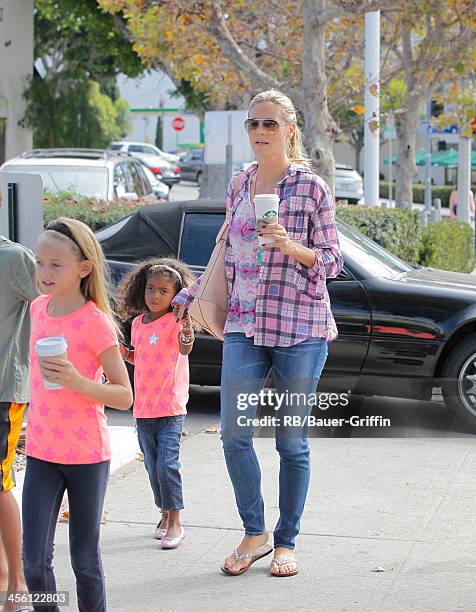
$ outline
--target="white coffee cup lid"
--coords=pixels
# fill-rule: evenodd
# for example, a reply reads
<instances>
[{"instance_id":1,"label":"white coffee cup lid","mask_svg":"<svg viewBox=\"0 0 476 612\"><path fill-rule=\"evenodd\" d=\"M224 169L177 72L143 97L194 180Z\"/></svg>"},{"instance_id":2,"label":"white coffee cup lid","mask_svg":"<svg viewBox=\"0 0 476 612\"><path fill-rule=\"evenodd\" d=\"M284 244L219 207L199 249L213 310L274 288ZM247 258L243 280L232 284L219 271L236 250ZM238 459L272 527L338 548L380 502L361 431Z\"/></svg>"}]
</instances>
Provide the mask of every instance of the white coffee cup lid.
<instances>
[{"instance_id":1,"label":"white coffee cup lid","mask_svg":"<svg viewBox=\"0 0 476 612\"><path fill-rule=\"evenodd\" d=\"M276 194L259 194L254 196L254 200L264 200L268 201L271 200L279 202L279 196Z\"/></svg>"},{"instance_id":2,"label":"white coffee cup lid","mask_svg":"<svg viewBox=\"0 0 476 612\"><path fill-rule=\"evenodd\" d=\"M62 337L46 337L40 339L36 341L35 346L36 352L44 356L51 356L61 354L67 350L68 346L66 340Z\"/></svg>"}]
</instances>

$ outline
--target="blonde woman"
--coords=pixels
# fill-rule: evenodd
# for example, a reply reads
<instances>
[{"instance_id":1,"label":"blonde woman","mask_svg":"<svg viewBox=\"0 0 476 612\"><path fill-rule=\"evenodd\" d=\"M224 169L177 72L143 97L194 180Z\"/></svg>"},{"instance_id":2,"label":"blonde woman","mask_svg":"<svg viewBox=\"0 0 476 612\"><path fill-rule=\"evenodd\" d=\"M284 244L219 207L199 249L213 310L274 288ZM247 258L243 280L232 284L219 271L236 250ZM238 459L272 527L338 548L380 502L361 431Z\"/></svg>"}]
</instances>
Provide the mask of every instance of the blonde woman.
<instances>
[{"instance_id":1,"label":"blonde woman","mask_svg":"<svg viewBox=\"0 0 476 612\"><path fill-rule=\"evenodd\" d=\"M343 267L335 223L333 197L326 183L312 171L302 150L301 135L296 119L296 111L290 99L281 92L272 90L259 93L251 101L245 127L257 162L231 180L226 205L230 218L225 257L229 296L229 311L225 327L221 387L221 434L226 463L245 531L242 541L220 568L228 575L241 575L257 560L272 552L266 527L259 463L253 447L253 429L249 422L257 414L251 396L261 390L272 368L277 392L282 399L298 393L308 399L314 392L327 356L327 345L337 334L326 287L326 278L336 276ZM271 576L288 577L299 573L294 550L309 484L310 466L306 419L311 410L310 401L284 402L276 413L276 448L280 456L279 495L280 516L274 531L274 553L270 567ZM269 224L258 233L272 240L265 247L258 247L254 201L256 194L271 194L279 195L278 223ZM174 302L177 319L181 317L192 301L199 283L199 278L191 288L180 293ZM286 416L298 417L292 425L286 424Z\"/></svg>"}]
</instances>

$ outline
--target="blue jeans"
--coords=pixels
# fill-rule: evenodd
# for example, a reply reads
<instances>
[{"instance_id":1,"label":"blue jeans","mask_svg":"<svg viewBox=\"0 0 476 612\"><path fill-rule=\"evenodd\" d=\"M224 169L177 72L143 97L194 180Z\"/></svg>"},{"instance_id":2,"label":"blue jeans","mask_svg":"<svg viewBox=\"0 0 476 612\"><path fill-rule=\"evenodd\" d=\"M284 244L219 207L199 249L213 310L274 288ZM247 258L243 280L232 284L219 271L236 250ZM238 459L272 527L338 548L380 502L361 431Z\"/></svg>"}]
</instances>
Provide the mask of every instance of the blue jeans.
<instances>
[{"instance_id":1,"label":"blue jeans","mask_svg":"<svg viewBox=\"0 0 476 612\"><path fill-rule=\"evenodd\" d=\"M309 415L312 409L308 394L314 394L327 357L327 340L320 338L311 338L290 347L273 347L255 346L252 337L248 338L242 333L225 333L221 385L221 435L227 468L234 490L237 506L247 535L259 535L265 530L264 505L261 490L261 475L259 463L253 447L253 426L245 421L256 416L256 406L250 405L244 409L243 394L259 394L272 367L274 371L277 392L284 400L280 408L273 413L279 421L275 427L275 437L276 449L280 455L279 492L280 517L274 531L274 546L293 549L299 530L310 479L310 465L307 422L303 417ZM288 420L298 416L297 423L286 423L286 416ZM298 398L290 393L300 394Z\"/></svg>"},{"instance_id":2,"label":"blue jeans","mask_svg":"<svg viewBox=\"0 0 476 612\"><path fill-rule=\"evenodd\" d=\"M105 584L99 544L101 519L110 466L109 461L91 464L69 465L52 463L28 457L22 498L23 536L23 553L24 571L29 591L56 592L56 583L52 565L55 529L64 491L68 490L69 512L69 541L71 560L76 579L78 606L79 612L106 612ZM59 607L53 605L45 607L35 607L36 612L59 612Z\"/></svg>"},{"instance_id":3,"label":"blue jeans","mask_svg":"<svg viewBox=\"0 0 476 612\"><path fill-rule=\"evenodd\" d=\"M144 462L154 496L155 504L159 509L170 510L180 510L184 508L183 502L179 455L181 438L185 415L151 418L137 418L137 428L139 444L144 456Z\"/></svg>"}]
</instances>

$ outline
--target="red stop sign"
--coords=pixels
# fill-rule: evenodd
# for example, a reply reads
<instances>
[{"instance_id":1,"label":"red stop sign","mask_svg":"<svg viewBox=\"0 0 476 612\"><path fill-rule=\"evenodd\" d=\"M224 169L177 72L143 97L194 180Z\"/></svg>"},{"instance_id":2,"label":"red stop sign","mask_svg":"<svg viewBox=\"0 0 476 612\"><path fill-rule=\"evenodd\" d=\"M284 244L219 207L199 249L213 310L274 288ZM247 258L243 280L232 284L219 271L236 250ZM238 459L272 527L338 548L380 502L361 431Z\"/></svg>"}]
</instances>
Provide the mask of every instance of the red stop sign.
<instances>
[{"instance_id":1,"label":"red stop sign","mask_svg":"<svg viewBox=\"0 0 476 612\"><path fill-rule=\"evenodd\" d=\"M183 130L185 126L185 122L183 118L179 117L175 117L172 122L172 126L175 131L179 131Z\"/></svg>"}]
</instances>

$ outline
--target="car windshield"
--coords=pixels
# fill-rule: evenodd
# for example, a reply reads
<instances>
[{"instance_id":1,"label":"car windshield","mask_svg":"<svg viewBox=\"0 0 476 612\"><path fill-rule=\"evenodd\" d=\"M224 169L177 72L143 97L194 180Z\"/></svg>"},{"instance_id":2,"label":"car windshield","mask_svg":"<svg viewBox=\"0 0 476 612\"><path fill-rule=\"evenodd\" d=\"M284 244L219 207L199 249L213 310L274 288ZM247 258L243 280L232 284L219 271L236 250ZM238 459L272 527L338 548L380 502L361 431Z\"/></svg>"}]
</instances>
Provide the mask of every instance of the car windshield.
<instances>
[{"instance_id":1,"label":"car windshield","mask_svg":"<svg viewBox=\"0 0 476 612\"><path fill-rule=\"evenodd\" d=\"M114 143L109 146L109 150L120 150L122 148L122 144L118 143Z\"/></svg>"},{"instance_id":2,"label":"car windshield","mask_svg":"<svg viewBox=\"0 0 476 612\"><path fill-rule=\"evenodd\" d=\"M379 277L384 278L390 278L413 269L411 265L392 254L379 245L345 223L339 221L338 226L340 243L347 262L353 267L355 266L364 277L369 278Z\"/></svg>"},{"instance_id":3,"label":"car windshield","mask_svg":"<svg viewBox=\"0 0 476 612\"><path fill-rule=\"evenodd\" d=\"M12 165L4 167L4 171L22 173L37 174L42 177L44 190L53 193L68 192L87 197L92 197L105 200L108 194L108 176L107 169L103 167L81 166Z\"/></svg>"}]
</instances>

